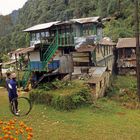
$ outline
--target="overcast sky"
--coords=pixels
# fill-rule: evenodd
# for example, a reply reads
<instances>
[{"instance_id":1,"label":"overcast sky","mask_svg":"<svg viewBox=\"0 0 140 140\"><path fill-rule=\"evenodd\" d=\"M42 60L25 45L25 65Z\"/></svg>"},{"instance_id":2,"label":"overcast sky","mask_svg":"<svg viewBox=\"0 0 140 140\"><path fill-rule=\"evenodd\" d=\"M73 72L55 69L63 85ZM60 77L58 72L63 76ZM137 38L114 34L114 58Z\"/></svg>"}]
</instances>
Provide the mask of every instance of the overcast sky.
<instances>
[{"instance_id":1,"label":"overcast sky","mask_svg":"<svg viewBox=\"0 0 140 140\"><path fill-rule=\"evenodd\" d=\"M0 14L5 15L9 14L14 10L16 10L20 8L24 5L27 0L0 0Z\"/></svg>"}]
</instances>

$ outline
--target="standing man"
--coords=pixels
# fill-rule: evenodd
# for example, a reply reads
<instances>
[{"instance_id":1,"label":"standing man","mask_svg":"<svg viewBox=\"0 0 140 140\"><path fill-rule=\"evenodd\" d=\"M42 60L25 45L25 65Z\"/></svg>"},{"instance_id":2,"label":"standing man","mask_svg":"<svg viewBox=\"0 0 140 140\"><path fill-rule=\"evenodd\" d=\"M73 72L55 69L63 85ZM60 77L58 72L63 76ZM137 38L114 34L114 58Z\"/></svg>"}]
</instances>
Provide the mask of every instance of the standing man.
<instances>
[{"instance_id":1,"label":"standing man","mask_svg":"<svg viewBox=\"0 0 140 140\"><path fill-rule=\"evenodd\" d=\"M10 102L15 98L19 97L18 96L17 92L17 88L16 75L17 74L13 73L12 72L11 77L8 87L9 87L9 98ZM15 114L15 115L19 115L18 110L18 102L16 98L12 103L13 107L14 110L13 110Z\"/></svg>"}]
</instances>

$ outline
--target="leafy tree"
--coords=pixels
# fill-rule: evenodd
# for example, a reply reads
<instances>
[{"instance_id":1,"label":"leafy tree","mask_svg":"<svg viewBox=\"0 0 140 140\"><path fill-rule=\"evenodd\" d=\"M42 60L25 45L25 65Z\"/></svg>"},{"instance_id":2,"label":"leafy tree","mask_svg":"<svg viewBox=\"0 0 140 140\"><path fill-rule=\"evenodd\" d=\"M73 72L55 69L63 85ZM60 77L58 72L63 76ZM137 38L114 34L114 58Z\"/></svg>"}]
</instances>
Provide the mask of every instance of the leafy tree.
<instances>
[{"instance_id":1,"label":"leafy tree","mask_svg":"<svg viewBox=\"0 0 140 140\"><path fill-rule=\"evenodd\" d=\"M109 36L114 39L116 42L119 37L129 37L133 36L135 20L134 22L134 5L131 0L28 0L23 7L17 11L13 11L10 15L6 16L4 16L0 15L0 50L7 52L17 48L29 46L29 36L21 31L27 28L36 24L42 23L59 20L66 20L72 18L76 18L94 16L101 16L102 18L107 17L115 17L109 22L105 23L105 29L104 27L105 35Z\"/></svg>"}]
</instances>

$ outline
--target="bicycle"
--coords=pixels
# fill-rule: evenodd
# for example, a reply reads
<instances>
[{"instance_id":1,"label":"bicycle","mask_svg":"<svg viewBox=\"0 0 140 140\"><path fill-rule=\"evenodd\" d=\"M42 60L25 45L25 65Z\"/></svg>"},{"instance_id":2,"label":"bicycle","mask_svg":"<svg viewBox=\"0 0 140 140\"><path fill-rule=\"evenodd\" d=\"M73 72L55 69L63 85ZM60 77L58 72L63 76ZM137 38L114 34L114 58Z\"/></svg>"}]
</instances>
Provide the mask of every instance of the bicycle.
<instances>
[{"instance_id":1,"label":"bicycle","mask_svg":"<svg viewBox=\"0 0 140 140\"><path fill-rule=\"evenodd\" d=\"M10 104L10 109L11 113L15 115L16 116L25 116L29 114L32 109L32 104L29 98L25 97L19 97L12 99L12 100ZM18 109L17 111L16 105L17 103L19 111Z\"/></svg>"}]
</instances>

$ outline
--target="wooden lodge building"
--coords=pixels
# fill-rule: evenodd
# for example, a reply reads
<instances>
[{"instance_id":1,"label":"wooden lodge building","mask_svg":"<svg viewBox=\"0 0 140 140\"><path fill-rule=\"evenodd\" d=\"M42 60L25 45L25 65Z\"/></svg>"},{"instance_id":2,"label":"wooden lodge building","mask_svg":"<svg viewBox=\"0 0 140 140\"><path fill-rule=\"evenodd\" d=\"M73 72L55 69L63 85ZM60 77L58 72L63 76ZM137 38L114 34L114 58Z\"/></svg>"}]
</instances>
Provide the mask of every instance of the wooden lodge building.
<instances>
[{"instance_id":1,"label":"wooden lodge building","mask_svg":"<svg viewBox=\"0 0 140 140\"><path fill-rule=\"evenodd\" d=\"M121 74L132 74L132 75L136 74L136 39L134 38L119 38L118 42L116 47L118 51L118 58L117 63L118 73Z\"/></svg>"},{"instance_id":2,"label":"wooden lodge building","mask_svg":"<svg viewBox=\"0 0 140 140\"><path fill-rule=\"evenodd\" d=\"M38 24L23 31L29 33L30 37L30 47L26 48L19 52L18 50L18 56L26 53L28 60L28 64L22 79L23 83L23 87L25 90L28 86L32 78L36 79L36 84L32 87L36 87L40 82L46 82L56 77L62 78L68 74L73 75L78 68L78 74L82 74L82 68L87 68L91 70L96 68L97 74L100 68L104 70L104 72L99 74L99 78L96 77L95 79L98 79L97 85L100 83L103 85L108 85L108 80L104 80L110 78L101 75L111 76L109 75L112 70L112 66L114 61L113 53L113 49L115 45L109 38L103 38L103 28L104 26L100 17L87 17L89 18L72 19L68 21L58 21L41 24ZM89 79L91 85L91 81L96 81L96 80ZM95 74L90 78L94 78ZM104 74L105 73L110 73L108 74ZM105 84L102 83L104 81ZM99 91L101 90L96 90Z\"/></svg>"},{"instance_id":3,"label":"wooden lodge building","mask_svg":"<svg viewBox=\"0 0 140 140\"><path fill-rule=\"evenodd\" d=\"M42 75L48 76L58 74L64 75L70 73L74 71L72 52L75 52L75 48L76 42L80 37L84 37L93 35L96 36L96 40L100 40L102 37L102 31L103 25L101 21L100 17L88 17L90 18L72 19L68 21L62 21L64 22L59 21L47 23L36 25L25 30L24 31L24 32L28 32L30 35L30 47L34 48L34 50L29 53L29 60L28 69L25 73L24 77L23 78L24 83L24 87L27 85L29 78L32 74L32 71L37 77L38 81L39 81L45 77Z\"/></svg>"}]
</instances>

